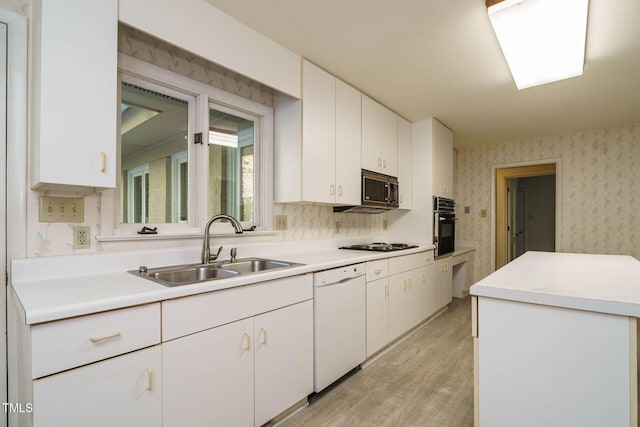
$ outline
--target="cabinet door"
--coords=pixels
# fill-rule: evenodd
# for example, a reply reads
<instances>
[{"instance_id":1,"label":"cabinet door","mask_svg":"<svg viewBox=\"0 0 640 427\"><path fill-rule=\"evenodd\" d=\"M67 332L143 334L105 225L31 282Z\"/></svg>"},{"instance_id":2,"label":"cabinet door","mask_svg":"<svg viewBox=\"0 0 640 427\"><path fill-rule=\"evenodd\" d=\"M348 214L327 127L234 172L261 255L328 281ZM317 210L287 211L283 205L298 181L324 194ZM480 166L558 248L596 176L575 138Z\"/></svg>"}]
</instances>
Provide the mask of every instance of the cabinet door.
<instances>
[{"instance_id":1,"label":"cabinet door","mask_svg":"<svg viewBox=\"0 0 640 427\"><path fill-rule=\"evenodd\" d=\"M335 199L335 138L336 124L335 85L336 79L329 74L307 61L303 61L303 81L302 94L303 98L302 117L302 136L303 140L302 159L303 201L326 203L333 203Z\"/></svg>"},{"instance_id":2,"label":"cabinet door","mask_svg":"<svg viewBox=\"0 0 640 427\"><path fill-rule=\"evenodd\" d=\"M412 209L412 167L411 124L398 116L398 166L397 175L399 183L399 209Z\"/></svg>"},{"instance_id":3,"label":"cabinet door","mask_svg":"<svg viewBox=\"0 0 640 427\"><path fill-rule=\"evenodd\" d=\"M253 378L253 319L249 318L222 326L163 343L162 349L164 376L163 411L163 423L164 427L177 426L211 426L215 425L234 426L242 426L253 425L254 419Z\"/></svg>"},{"instance_id":4,"label":"cabinet door","mask_svg":"<svg viewBox=\"0 0 640 427\"><path fill-rule=\"evenodd\" d=\"M402 273L389 277L388 305L389 309L389 337L388 341L392 341L406 331L406 313L405 302L407 289L408 279L407 273Z\"/></svg>"},{"instance_id":5,"label":"cabinet door","mask_svg":"<svg viewBox=\"0 0 640 427\"><path fill-rule=\"evenodd\" d=\"M343 82L336 80L336 145L335 150L336 186L336 203L359 205L361 200L361 93Z\"/></svg>"},{"instance_id":6,"label":"cabinet door","mask_svg":"<svg viewBox=\"0 0 640 427\"><path fill-rule=\"evenodd\" d=\"M405 303L406 312L405 317L405 329L408 330L415 326L423 320L424 320L423 311L424 287L422 283L422 269L415 269L406 273Z\"/></svg>"},{"instance_id":7,"label":"cabinet door","mask_svg":"<svg viewBox=\"0 0 640 427\"><path fill-rule=\"evenodd\" d=\"M453 135L451 131L439 122L433 119L433 188L432 188L434 196L438 196L450 198L454 198L453 177Z\"/></svg>"},{"instance_id":8,"label":"cabinet door","mask_svg":"<svg viewBox=\"0 0 640 427\"><path fill-rule=\"evenodd\" d=\"M389 342L389 334L388 289L388 279L387 277L366 283L366 292L367 346L367 358L379 350Z\"/></svg>"},{"instance_id":9,"label":"cabinet door","mask_svg":"<svg viewBox=\"0 0 640 427\"><path fill-rule=\"evenodd\" d=\"M436 260L432 266L432 276L434 279L429 287L430 291L430 299L431 304L429 314L432 314L436 311L442 308L452 301L452 273L450 265L450 257Z\"/></svg>"},{"instance_id":10,"label":"cabinet door","mask_svg":"<svg viewBox=\"0 0 640 427\"><path fill-rule=\"evenodd\" d=\"M368 97L363 95L362 98L362 168L373 171L393 176L397 176L397 117L395 113Z\"/></svg>"},{"instance_id":11,"label":"cabinet door","mask_svg":"<svg viewBox=\"0 0 640 427\"><path fill-rule=\"evenodd\" d=\"M33 381L33 424L38 427L50 426L54 427L115 426L162 426L162 391L163 383L160 345L85 366Z\"/></svg>"},{"instance_id":12,"label":"cabinet door","mask_svg":"<svg viewBox=\"0 0 640 427\"><path fill-rule=\"evenodd\" d=\"M255 317L254 329L255 337L255 425L260 426L304 398L313 391L313 301L309 300L260 315Z\"/></svg>"},{"instance_id":13,"label":"cabinet door","mask_svg":"<svg viewBox=\"0 0 640 427\"><path fill-rule=\"evenodd\" d=\"M35 54L33 71L34 91L33 114L33 158L32 183L34 187L52 188L87 187L114 188L116 183L117 99L117 50L118 0L103 0L88 2L81 0L40 0L34 2L34 24L36 37L33 41Z\"/></svg>"}]
</instances>

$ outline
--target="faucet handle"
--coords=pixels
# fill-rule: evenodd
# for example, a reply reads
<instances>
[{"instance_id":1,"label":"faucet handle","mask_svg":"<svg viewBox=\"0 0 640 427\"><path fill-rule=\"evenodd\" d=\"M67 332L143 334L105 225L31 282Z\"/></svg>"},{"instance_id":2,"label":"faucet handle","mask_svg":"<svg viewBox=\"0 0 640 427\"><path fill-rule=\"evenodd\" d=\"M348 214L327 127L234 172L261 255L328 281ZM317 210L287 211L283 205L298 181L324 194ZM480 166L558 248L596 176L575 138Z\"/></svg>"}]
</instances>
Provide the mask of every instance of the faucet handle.
<instances>
[{"instance_id":1,"label":"faucet handle","mask_svg":"<svg viewBox=\"0 0 640 427\"><path fill-rule=\"evenodd\" d=\"M215 255L211 255L210 260L212 261L217 260L223 248L223 246L220 246L217 251Z\"/></svg>"},{"instance_id":2,"label":"faucet handle","mask_svg":"<svg viewBox=\"0 0 640 427\"><path fill-rule=\"evenodd\" d=\"M238 248L236 247L235 247L230 250L230 262L236 262L237 260L237 252Z\"/></svg>"}]
</instances>

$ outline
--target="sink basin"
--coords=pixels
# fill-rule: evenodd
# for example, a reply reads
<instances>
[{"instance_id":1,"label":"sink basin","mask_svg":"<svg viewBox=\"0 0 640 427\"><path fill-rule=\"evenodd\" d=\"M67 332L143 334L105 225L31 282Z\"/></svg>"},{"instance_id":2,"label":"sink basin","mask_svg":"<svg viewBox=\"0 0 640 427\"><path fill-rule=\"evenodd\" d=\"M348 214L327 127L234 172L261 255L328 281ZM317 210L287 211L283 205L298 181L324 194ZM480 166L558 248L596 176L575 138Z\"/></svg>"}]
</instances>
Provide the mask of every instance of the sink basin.
<instances>
[{"instance_id":1,"label":"sink basin","mask_svg":"<svg viewBox=\"0 0 640 427\"><path fill-rule=\"evenodd\" d=\"M199 264L197 265L185 265L170 267L165 267L150 269L145 272L138 270L128 271L131 273L157 282L169 287L195 283L205 281L225 278L237 276L238 272L220 268L215 265L205 265Z\"/></svg>"},{"instance_id":2,"label":"sink basin","mask_svg":"<svg viewBox=\"0 0 640 427\"><path fill-rule=\"evenodd\" d=\"M245 258L233 262L227 261L208 264L193 264L147 269L143 267L137 270L131 270L129 273L148 279L169 287L185 285L212 280L216 280L278 269L294 267L302 264L259 258Z\"/></svg>"},{"instance_id":3,"label":"sink basin","mask_svg":"<svg viewBox=\"0 0 640 427\"><path fill-rule=\"evenodd\" d=\"M245 259L241 259L235 262L230 262L219 265L222 268L237 272L241 274L255 273L269 270L292 267L300 264L274 260L257 258L249 258Z\"/></svg>"}]
</instances>

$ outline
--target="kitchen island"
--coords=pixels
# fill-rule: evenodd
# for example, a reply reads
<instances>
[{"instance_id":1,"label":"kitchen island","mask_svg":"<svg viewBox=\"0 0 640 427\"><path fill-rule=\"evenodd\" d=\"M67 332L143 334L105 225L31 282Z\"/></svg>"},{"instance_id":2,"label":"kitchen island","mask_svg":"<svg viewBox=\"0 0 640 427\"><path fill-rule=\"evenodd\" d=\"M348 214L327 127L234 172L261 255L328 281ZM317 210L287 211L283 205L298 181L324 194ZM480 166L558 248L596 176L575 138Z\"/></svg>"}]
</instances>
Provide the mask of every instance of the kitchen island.
<instances>
[{"instance_id":1,"label":"kitchen island","mask_svg":"<svg viewBox=\"0 0 640 427\"><path fill-rule=\"evenodd\" d=\"M638 426L638 330L637 319L640 315L640 262L629 256L529 252L472 286L472 333L474 338L475 412L475 426Z\"/></svg>"}]
</instances>

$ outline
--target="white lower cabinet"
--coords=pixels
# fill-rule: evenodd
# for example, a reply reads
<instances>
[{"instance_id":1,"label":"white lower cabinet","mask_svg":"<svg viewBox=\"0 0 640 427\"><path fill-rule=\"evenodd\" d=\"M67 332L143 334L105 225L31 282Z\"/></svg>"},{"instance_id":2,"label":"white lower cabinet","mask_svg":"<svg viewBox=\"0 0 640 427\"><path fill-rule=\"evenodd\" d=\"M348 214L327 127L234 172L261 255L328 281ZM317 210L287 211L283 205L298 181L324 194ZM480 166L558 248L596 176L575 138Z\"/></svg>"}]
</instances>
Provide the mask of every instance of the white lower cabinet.
<instances>
[{"instance_id":1,"label":"white lower cabinet","mask_svg":"<svg viewBox=\"0 0 640 427\"><path fill-rule=\"evenodd\" d=\"M385 346L389 341L388 327L389 321L389 314L387 298L388 290L388 279L387 277L366 283L366 329L367 341L366 345L367 349L366 353L368 357L372 355Z\"/></svg>"},{"instance_id":2,"label":"white lower cabinet","mask_svg":"<svg viewBox=\"0 0 640 427\"><path fill-rule=\"evenodd\" d=\"M226 425L252 426L254 422L253 369L254 362L253 343L253 318L238 321L174 340L162 344L162 351L164 375L163 412L163 425L168 427L173 426L203 426Z\"/></svg>"},{"instance_id":3,"label":"white lower cabinet","mask_svg":"<svg viewBox=\"0 0 640 427\"><path fill-rule=\"evenodd\" d=\"M163 343L164 394L163 399L163 426L239 426L262 425L304 398L313 391L313 301L309 300L213 328Z\"/></svg>"},{"instance_id":4,"label":"white lower cabinet","mask_svg":"<svg viewBox=\"0 0 640 427\"><path fill-rule=\"evenodd\" d=\"M435 261L430 267L431 274L428 275L433 278L433 284L429 288L429 311L432 313L443 307L452 301L453 291L451 264L451 257L447 257Z\"/></svg>"},{"instance_id":5,"label":"white lower cabinet","mask_svg":"<svg viewBox=\"0 0 640 427\"><path fill-rule=\"evenodd\" d=\"M383 269L377 264L381 261L367 262L367 271L378 272L382 275L390 274L390 276L367 282L366 289L367 345L367 357L371 356L415 326L419 324L448 303L443 296L442 286L436 286L437 277L433 277L433 259L430 253L425 252L392 258L388 259L388 269Z\"/></svg>"},{"instance_id":6,"label":"white lower cabinet","mask_svg":"<svg viewBox=\"0 0 640 427\"><path fill-rule=\"evenodd\" d=\"M160 346L155 346L39 379L33 381L33 424L39 427L50 426L54 427L65 426L107 426L162 426L162 367Z\"/></svg>"},{"instance_id":7,"label":"white lower cabinet","mask_svg":"<svg viewBox=\"0 0 640 427\"><path fill-rule=\"evenodd\" d=\"M162 305L163 368L165 377L163 402L164 426L241 426L262 425L305 398L313 391L313 286L311 273L165 301Z\"/></svg>"},{"instance_id":8,"label":"white lower cabinet","mask_svg":"<svg viewBox=\"0 0 640 427\"><path fill-rule=\"evenodd\" d=\"M255 425L260 426L307 396L313 391L313 300L304 302L256 316L254 320L255 352L254 372L255 384Z\"/></svg>"}]
</instances>

